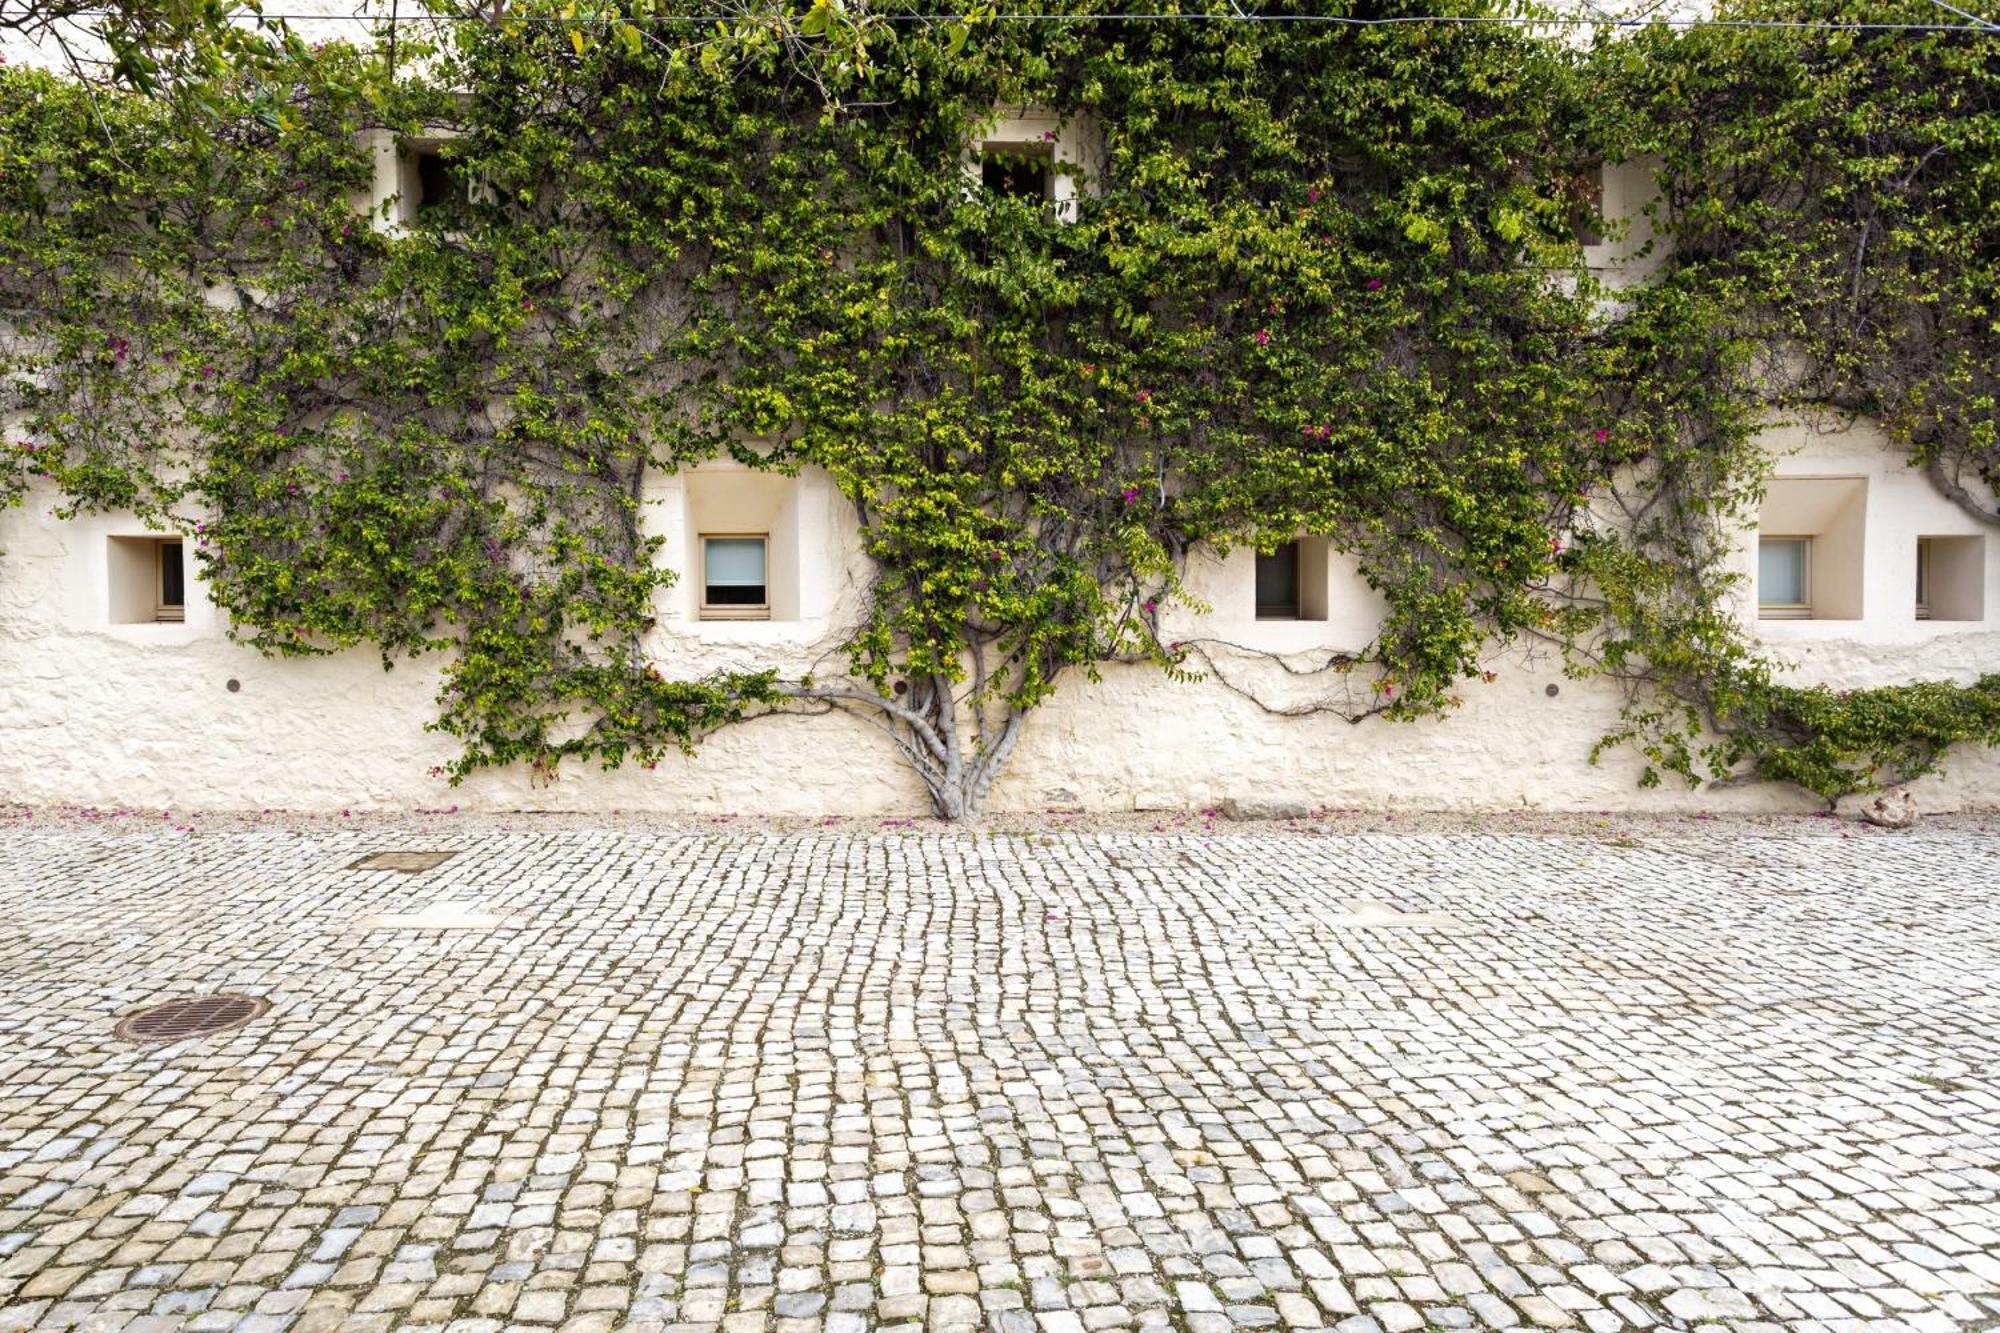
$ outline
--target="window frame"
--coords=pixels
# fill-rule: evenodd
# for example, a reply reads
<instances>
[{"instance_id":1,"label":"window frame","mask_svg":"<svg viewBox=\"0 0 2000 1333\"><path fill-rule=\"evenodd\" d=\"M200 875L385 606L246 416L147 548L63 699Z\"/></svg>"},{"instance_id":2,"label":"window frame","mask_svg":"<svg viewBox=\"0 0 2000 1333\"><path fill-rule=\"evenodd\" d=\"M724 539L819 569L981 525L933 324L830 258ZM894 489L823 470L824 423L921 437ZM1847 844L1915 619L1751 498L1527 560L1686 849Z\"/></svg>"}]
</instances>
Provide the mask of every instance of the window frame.
<instances>
[{"instance_id":1,"label":"window frame","mask_svg":"<svg viewBox=\"0 0 2000 1333\"><path fill-rule=\"evenodd\" d=\"M1934 618L1930 598L1930 588L1933 558L1933 543L1930 537L1918 537L1917 542L1914 618L1922 622Z\"/></svg>"},{"instance_id":2,"label":"window frame","mask_svg":"<svg viewBox=\"0 0 2000 1333\"><path fill-rule=\"evenodd\" d=\"M697 547L699 554L699 582L698 619L710 621L762 621L771 619L771 570L770 566L771 538L769 532L702 532L697 535ZM710 603L708 575L709 545L710 540L756 540L762 544L764 580L762 584L763 600L759 603Z\"/></svg>"},{"instance_id":3,"label":"window frame","mask_svg":"<svg viewBox=\"0 0 2000 1333\"><path fill-rule=\"evenodd\" d=\"M178 537L156 539L153 543L154 597L154 619L156 623L184 623L186 616L186 599L187 575L185 541ZM182 597L177 604L167 601L167 550L170 546L176 549Z\"/></svg>"},{"instance_id":4,"label":"window frame","mask_svg":"<svg viewBox=\"0 0 2000 1333\"><path fill-rule=\"evenodd\" d=\"M475 205L494 203L495 193L489 181L482 174L467 172L463 160L445 153L445 146L463 137L456 132L433 127L424 134L393 138L395 170L393 225L409 230L436 218L450 238L461 238ZM426 157L436 159L443 174L447 197L425 204L423 162Z\"/></svg>"},{"instance_id":5,"label":"window frame","mask_svg":"<svg viewBox=\"0 0 2000 1333\"><path fill-rule=\"evenodd\" d=\"M1812 535L1759 534L1759 575L1757 591L1759 620L1797 620L1813 618L1812 584L1813 540ZM1775 603L1765 601L1761 575L1762 549L1765 543L1786 543L1798 545L1802 551L1800 566L1800 582L1803 601L1796 603Z\"/></svg>"},{"instance_id":6,"label":"window frame","mask_svg":"<svg viewBox=\"0 0 2000 1333\"><path fill-rule=\"evenodd\" d=\"M1303 620L1302 613L1302 543L1297 537L1281 544L1268 554L1260 550L1254 551L1253 572L1253 616L1258 621L1285 622ZM1258 575L1265 560L1277 558L1286 552L1290 553L1292 599L1287 607L1276 604L1267 605L1262 601Z\"/></svg>"}]
</instances>

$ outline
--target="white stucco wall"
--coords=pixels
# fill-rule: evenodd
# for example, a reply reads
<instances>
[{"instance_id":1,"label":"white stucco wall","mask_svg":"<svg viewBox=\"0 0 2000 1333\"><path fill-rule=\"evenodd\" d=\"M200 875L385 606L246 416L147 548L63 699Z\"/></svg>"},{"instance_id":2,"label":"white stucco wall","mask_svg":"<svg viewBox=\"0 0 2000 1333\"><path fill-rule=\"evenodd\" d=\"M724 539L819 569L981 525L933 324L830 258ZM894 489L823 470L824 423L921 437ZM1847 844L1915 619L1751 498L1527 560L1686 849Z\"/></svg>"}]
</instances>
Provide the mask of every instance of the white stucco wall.
<instances>
[{"instance_id":1,"label":"white stucco wall","mask_svg":"<svg viewBox=\"0 0 2000 1333\"><path fill-rule=\"evenodd\" d=\"M519 770L481 775L454 790L428 772L452 754L449 739L428 732L437 665L406 662L387 674L366 649L318 660L272 661L233 643L194 583L184 624L112 624L109 539L144 534L130 519L54 519L47 494L0 516L0 800L142 807L604 809L812 814L922 812L923 794L880 733L843 716L762 719L715 736L697 758L608 773L575 767L546 787ZM1279 796L1331 807L1808 810L1812 798L1775 787L1639 790L1629 752L1589 767L1590 744L1616 721L1618 699L1607 686L1563 680L1554 659L1505 654L1492 663L1497 680L1466 685L1464 706L1448 718L1411 724L1275 717L1215 682L1177 683L1146 667L1110 667L1097 685L1075 675L1031 722L991 801L994 810L1198 808L1231 796ZM1869 554L1860 620L1760 622L1757 632L1795 665L1798 679L1859 686L1999 670L2000 544L1885 452L1873 430L1772 432L1781 476L1865 477ZM795 617L759 622L698 621L681 588L668 592L648 647L669 675L776 664L789 673L838 665L835 648L864 605L868 575L847 505L823 476L805 473L784 502L796 533ZM1342 556L1329 561L1326 622L1257 622L1251 609L1253 554L1198 558L1189 585L1212 613L1172 612L1169 632L1287 654L1296 665L1366 645L1380 605ZM1945 533L1984 537L1986 620L1917 622L1913 614L1914 538ZM734 464L713 464L692 480L663 475L649 489L649 520L668 541L664 559L684 568L697 504L728 493ZM1918 790L1929 809L2000 805L2000 756L1964 753ZM1338 675L1293 676L1236 658L1229 678L1279 706L1342 688Z\"/></svg>"},{"instance_id":2,"label":"white stucco wall","mask_svg":"<svg viewBox=\"0 0 2000 1333\"><path fill-rule=\"evenodd\" d=\"M878 731L846 715L765 719L716 735L697 758L608 773L577 768L545 787L520 770L480 775L455 790L429 774L454 753L449 739L428 732L439 664L407 661L386 674L368 649L316 660L272 661L234 643L193 581L184 624L113 623L112 539L146 535L130 518L54 519L44 493L0 516L0 801L165 807L611 809L809 814L923 811L923 792ZM1228 797L1276 796L1320 805L1405 808L1810 810L1811 797L1768 786L1697 792L1636 787L1637 759L1627 750L1589 767L1590 745L1616 723L1619 699L1608 685L1563 680L1553 656L1498 655L1492 684L1468 683L1452 717L1414 724L1347 723L1330 714L1282 718L1216 682L1178 683L1147 667L1108 667L1097 684L1074 675L1032 720L990 803L995 809L1202 807ZM783 485L717 463L693 477L656 477L648 517L685 581L663 597L648 650L670 677L773 665L790 675L839 667L838 646L863 609L869 575L846 502L815 474ZM1756 622L1749 585L1741 612L1802 681L1861 686L2000 671L2000 530L1982 529L1886 452L1870 428L1772 431L1780 478L1858 478L1863 491L1858 612L1853 618ZM1324 597L1325 620L1258 623L1253 614L1253 554L1197 558L1188 585L1211 613L1169 612L1170 637L1220 640L1283 656L1297 669L1367 645L1381 603L1336 552L1306 600ZM699 531L771 531L772 620L700 621L690 549ZM1918 621L1913 611L1917 537L1978 537L1984 619ZM1606 172L1606 213L1631 225L1591 253L1592 265L1614 285L1641 279L1658 261L1643 213L1651 165L1633 162ZM1306 703L1344 687L1338 675L1302 674L1216 649L1231 682L1275 708ZM1917 790L1931 809L2000 805L2000 756L1962 753ZM1053 132L1057 157L1088 165L1091 130L1018 107L998 112L992 138L1025 141ZM366 35L365 26L335 18L297 25L309 40ZM393 143L380 138L376 207L397 189ZM352 0L295 0L288 13L353 14ZM1745 533L1741 568L1752 569L1754 533ZM51 59L13 43L9 59Z\"/></svg>"}]
</instances>

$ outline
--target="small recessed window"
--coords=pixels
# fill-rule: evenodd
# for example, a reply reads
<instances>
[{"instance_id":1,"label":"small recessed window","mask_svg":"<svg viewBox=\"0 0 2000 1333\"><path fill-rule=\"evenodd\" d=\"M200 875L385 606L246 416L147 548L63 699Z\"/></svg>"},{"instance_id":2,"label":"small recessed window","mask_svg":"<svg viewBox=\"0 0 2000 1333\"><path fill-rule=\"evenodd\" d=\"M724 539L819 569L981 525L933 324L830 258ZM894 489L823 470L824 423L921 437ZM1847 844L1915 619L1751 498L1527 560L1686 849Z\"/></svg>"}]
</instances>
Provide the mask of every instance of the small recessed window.
<instances>
[{"instance_id":1,"label":"small recessed window","mask_svg":"<svg viewBox=\"0 0 2000 1333\"><path fill-rule=\"evenodd\" d=\"M987 193L1032 203L1044 203L1053 199L1053 145L1047 142L1003 143L988 141L981 150L981 183Z\"/></svg>"},{"instance_id":2,"label":"small recessed window","mask_svg":"<svg viewBox=\"0 0 2000 1333\"><path fill-rule=\"evenodd\" d=\"M1915 619L1943 621L1981 621L1985 619L1985 550L1982 536L1922 536L1916 542L1916 579L1914 591Z\"/></svg>"},{"instance_id":3,"label":"small recessed window","mask_svg":"<svg viewBox=\"0 0 2000 1333\"><path fill-rule=\"evenodd\" d=\"M446 159L438 148L433 146L414 149L417 188L416 212L421 215L439 212L448 214L459 212L466 200L466 193L454 164Z\"/></svg>"},{"instance_id":4,"label":"small recessed window","mask_svg":"<svg viewBox=\"0 0 2000 1333\"><path fill-rule=\"evenodd\" d=\"M1757 585L1759 616L1768 619L1803 619L1811 617L1810 579L1811 559L1811 539L1807 537L1763 537L1759 543Z\"/></svg>"},{"instance_id":5,"label":"small recessed window","mask_svg":"<svg viewBox=\"0 0 2000 1333\"><path fill-rule=\"evenodd\" d=\"M767 536L759 535L705 535L701 538L702 562L702 592L701 615L703 619L768 619L769 613L767 574Z\"/></svg>"},{"instance_id":6,"label":"small recessed window","mask_svg":"<svg viewBox=\"0 0 2000 1333\"><path fill-rule=\"evenodd\" d=\"M188 583L187 555L183 541L179 536L112 536L107 545L107 609L110 622L122 624L177 623L185 621Z\"/></svg>"},{"instance_id":7,"label":"small recessed window","mask_svg":"<svg viewBox=\"0 0 2000 1333\"><path fill-rule=\"evenodd\" d=\"M1256 559L1255 582L1255 618L1262 620L1295 620L1300 618L1300 543L1291 540L1270 553L1258 552Z\"/></svg>"}]
</instances>

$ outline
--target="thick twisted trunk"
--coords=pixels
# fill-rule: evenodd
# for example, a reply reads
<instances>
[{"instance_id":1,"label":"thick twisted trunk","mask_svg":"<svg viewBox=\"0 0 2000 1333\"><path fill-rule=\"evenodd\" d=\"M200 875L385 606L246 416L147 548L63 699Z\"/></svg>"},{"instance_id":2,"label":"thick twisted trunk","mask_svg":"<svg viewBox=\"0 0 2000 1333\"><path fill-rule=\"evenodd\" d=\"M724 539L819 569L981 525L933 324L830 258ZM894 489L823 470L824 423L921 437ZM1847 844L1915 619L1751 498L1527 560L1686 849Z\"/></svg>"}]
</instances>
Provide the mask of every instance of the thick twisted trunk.
<instances>
[{"instance_id":1,"label":"thick twisted trunk","mask_svg":"<svg viewBox=\"0 0 2000 1333\"><path fill-rule=\"evenodd\" d=\"M1016 744L1027 710L975 688L970 698L955 694L952 681L942 676L912 677L903 696L885 696L851 685L798 687L793 694L869 719L882 728L924 784L937 818L953 821L979 816L992 786Z\"/></svg>"}]
</instances>

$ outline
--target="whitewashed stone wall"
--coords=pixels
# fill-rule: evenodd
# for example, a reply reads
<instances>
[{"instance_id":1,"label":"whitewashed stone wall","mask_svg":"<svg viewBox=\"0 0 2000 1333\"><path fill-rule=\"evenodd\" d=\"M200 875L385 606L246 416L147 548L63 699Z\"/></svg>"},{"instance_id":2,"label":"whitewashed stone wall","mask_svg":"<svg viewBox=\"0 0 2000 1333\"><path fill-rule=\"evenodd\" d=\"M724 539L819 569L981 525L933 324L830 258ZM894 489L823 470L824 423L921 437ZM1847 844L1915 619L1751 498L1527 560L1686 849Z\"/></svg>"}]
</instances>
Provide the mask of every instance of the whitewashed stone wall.
<instances>
[{"instance_id":1,"label":"whitewashed stone wall","mask_svg":"<svg viewBox=\"0 0 2000 1333\"><path fill-rule=\"evenodd\" d=\"M610 772L575 767L547 787L518 770L481 775L454 789L428 773L453 753L449 739L428 732L438 666L405 662L386 674L368 649L323 659L272 661L232 642L195 582L184 624L111 624L111 538L145 533L129 518L54 519L47 494L0 516L0 800L156 807L348 809L430 807L843 814L923 811L923 793L877 731L843 716L767 718L718 734L696 758ZM1563 680L1554 658L1502 654L1491 663L1498 679L1465 686L1465 706L1448 718L1412 724L1277 717L1216 682L1177 683L1146 667L1110 667L1097 685L1076 676L1033 718L991 801L995 810L1199 808L1229 797L1269 796L1335 807L1490 809L1807 810L1813 799L1775 786L1640 791L1629 753L1589 767L1588 748L1617 718L1617 697L1607 686ZM1845 431L1774 430L1780 475L1865 479L1867 588L1860 620L1760 622L1757 630L1809 680L1856 687L1938 676L1963 681L1999 666L2000 546L1860 427ZM730 667L838 665L835 648L864 605L868 572L846 503L823 477L805 474L789 502L797 538L796 621L701 622L677 588L663 597L661 623L647 647L670 676ZM1212 614L1172 613L1170 636L1224 640L1302 661L1367 644L1380 606L1341 556L1329 560L1326 622L1257 622L1252 612L1252 554L1198 560L1190 584ZM1913 616L1914 542L1919 535L1983 536L1985 620L1918 622ZM2000 756L1966 752L1918 790L1928 809L2000 806ZM686 562L696 504L683 477L660 477L648 513L675 564ZM1295 680L1250 659L1227 659L1230 679L1272 705L1302 700L1338 686L1334 676ZM728 480L726 464L695 477L694 492Z\"/></svg>"},{"instance_id":2,"label":"whitewashed stone wall","mask_svg":"<svg viewBox=\"0 0 2000 1333\"><path fill-rule=\"evenodd\" d=\"M484 774L454 789L430 773L454 753L449 739L428 732L440 664L408 661L385 673L369 649L323 659L272 661L234 643L194 581L184 624L113 624L112 539L146 535L130 517L53 518L49 494L0 515L0 801L151 807L350 809L432 807L850 814L923 811L923 791L875 729L846 715L763 719L719 734L695 758L612 772L575 768L539 787L522 770ZM1590 744L1616 723L1619 699L1609 686L1563 680L1554 657L1509 653L1493 660L1494 682L1467 684L1464 707L1448 718L1414 724L1347 723L1330 714L1281 718L1219 682L1177 683L1150 668L1109 667L1096 685L1076 676L1032 720L990 803L995 810L1201 808L1231 796L1282 798L1326 807L1807 810L1813 798L1773 786L1641 791L1629 751L1588 766ZM1756 627L1804 681L1859 686L2000 671L2000 533L1981 529L1885 450L1874 431L1774 430L1780 477L1860 477L1867 483L1862 615L1855 620L1762 622ZM863 608L869 574L846 504L823 478L807 473L783 502L772 580L790 620L711 622L695 619L691 578L666 595L648 649L669 676L774 665L791 674L838 664L838 645ZM1304 663L1368 643L1381 606L1341 556L1324 562L1325 621L1257 622L1252 609L1253 556L1198 559L1189 583L1212 614L1172 613L1168 637L1221 640ZM1916 537L1954 535L1984 539L1984 620L1918 622L1911 607ZM655 482L648 518L685 574L692 537L746 482L723 466ZM1918 789L1928 809L2000 805L2000 756L1968 752ZM1217 650L1232 683L1273 707L1308 701L1339 686ZM1591 256L1614 281L1639 279L1647 266L1642 222ZM1606 176L1606 212L1636 218L1644 171L1626 167ZM297 25L309 40L363 37L366 27L334 18ZM287 0L286 12L339 16L357 8L346 0ZM49 61L53 53L0 43L12 61ZM1002 121L995 134L1044 128L1024 112Z\"/></svg>"}]
</instances>

